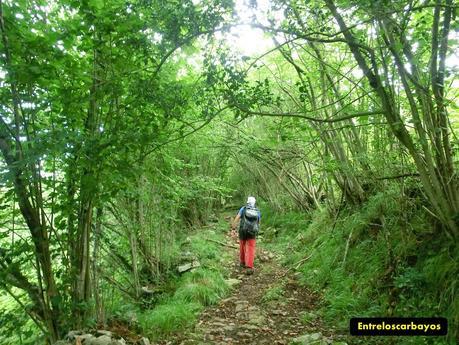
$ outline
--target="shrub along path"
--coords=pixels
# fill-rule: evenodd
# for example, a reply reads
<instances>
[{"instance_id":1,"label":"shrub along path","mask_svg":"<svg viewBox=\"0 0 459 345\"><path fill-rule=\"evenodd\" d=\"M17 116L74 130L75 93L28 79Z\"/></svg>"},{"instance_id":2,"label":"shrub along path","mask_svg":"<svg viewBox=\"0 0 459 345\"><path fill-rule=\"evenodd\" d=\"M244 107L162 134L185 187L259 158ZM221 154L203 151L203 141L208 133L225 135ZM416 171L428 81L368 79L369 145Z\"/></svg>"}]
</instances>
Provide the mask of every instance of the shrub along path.
<instances>
[{"instance_id":1,"label":"shrub along path","mask_svg":"<svg viewBox=\"0 0 459 345\"><path fill-rule=\"evenodd\" d=\"M299 285L296 280L294 274L279 265L278 258L259 247L257 249L254 274L250 276L245 275L238 262L238 250L225 245L225 249L233 252L230 277L227 281L233 287L230 294L216 305L209 307L202 312L194 329L179 335L163 344L294 344L345 344L332 341L336 337L330 336L330 330L326 330L320 320L314 317L314 311L319 302L319 297L306 288ZM237 244L236 240L228 236L227 243L233 246ZM319 337L319 332L328 337L322 337L316 342L308 342L313 339ZM301 341L291 341L305 335Z\"/></svg>"}]
</instances>

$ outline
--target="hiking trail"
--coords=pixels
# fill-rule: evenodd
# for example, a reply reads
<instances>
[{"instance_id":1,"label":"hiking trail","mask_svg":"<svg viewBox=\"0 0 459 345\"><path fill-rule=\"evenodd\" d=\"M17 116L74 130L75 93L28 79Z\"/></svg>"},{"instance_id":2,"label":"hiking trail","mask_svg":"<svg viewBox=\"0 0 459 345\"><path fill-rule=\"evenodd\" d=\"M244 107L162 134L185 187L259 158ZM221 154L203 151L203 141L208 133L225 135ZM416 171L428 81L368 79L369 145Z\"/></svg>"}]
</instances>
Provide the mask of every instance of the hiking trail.
<instances>
[{"instance_id":1,"label":"hiking trail","mask_svg":"<svg viewBox=\"0 0 459 345\"><path fill-rule=\"evenodd\" d=\"M236 239L227 235L226 240L226 246L222 246L223 250L232 252L231 272L227 283L233 286L228 296L215 305L208 307L201 313L195 326L191 329L170 339L157 343L167 345L216 344L220 345L227 344L308 344L299 338L316 340L315 344L346 344L333 336L333 330L326 329L322 322L313 314L320 301L320 297L305 287L300 286L293 271L289 271L279 264L279 257L269 252L257 241L255 260L255 270L253 275L245 275L243 269L239 267L238 249L233 248L237 243ZM292 340L296 338L299 343Z\"/></svg>"}]
</instances>

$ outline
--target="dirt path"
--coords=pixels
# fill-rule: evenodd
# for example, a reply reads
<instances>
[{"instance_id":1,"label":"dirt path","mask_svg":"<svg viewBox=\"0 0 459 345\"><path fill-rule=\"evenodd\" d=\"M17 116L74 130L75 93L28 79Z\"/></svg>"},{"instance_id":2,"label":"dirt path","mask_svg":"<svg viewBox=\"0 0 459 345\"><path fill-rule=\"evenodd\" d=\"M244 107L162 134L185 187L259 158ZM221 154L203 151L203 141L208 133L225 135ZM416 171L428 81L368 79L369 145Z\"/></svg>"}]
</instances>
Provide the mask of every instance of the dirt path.
<instances>
[{"instance_id":1,"label":"dirt path","mask_svg":"<svg viewBox=\"0 0 459 345\"><path fill-rule=\"evenodd\" d=\"M304 334L321 332L323 334L328 335L320 321L314 318L313 310L317 307L319 297L298 284L293 274L286 272L285 268L281 267L272 253L267 252L259 247L257 249L254 274L248 277L239 266L237 249L224 247L233 253L229 283L234 285L230 295L217 305L208 308L202 312L194 329L167 343L168 344L274 344L288 344L292 339ZM227 241L234 244L235 240L228 237Z\"/></svg>"}]
</instances>

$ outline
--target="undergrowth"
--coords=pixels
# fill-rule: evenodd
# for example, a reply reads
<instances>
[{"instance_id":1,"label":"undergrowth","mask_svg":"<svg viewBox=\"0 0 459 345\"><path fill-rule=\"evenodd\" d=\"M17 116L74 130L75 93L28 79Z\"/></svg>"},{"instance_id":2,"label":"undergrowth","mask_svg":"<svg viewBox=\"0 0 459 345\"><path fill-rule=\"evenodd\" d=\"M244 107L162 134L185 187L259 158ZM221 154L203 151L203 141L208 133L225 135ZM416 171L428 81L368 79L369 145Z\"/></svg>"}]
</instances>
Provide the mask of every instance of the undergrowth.
<instances>
[{"instance_id":1,"label":"undergrowth","mask_svg":"<svg viewBox=\"0 0 459 345\"><path fill-rule=\"evenodd\" d=\"M226 294L228 287L221 273L217 271L208 270L204 269L200 269L185 275L183 280L174 295L174 299L198 303L204 306L215 304L220 298Z\"/></svg>"},{"instance_id":2,"label":"undergrowth","mask_svg":"<svg viewBox=\"0 0 459 345\"><path fill-rule=\"evenodd\" d=\"M114 315L123 315L125 320L134 328L138 328L141 333L153 340L163 339L194 325L197 317L202 309L206 306L214 304L228 293L229 288L224 278L228 273L227 264L230 258L227 253L222 253L221 246L214 241L224 241L224 234L227 230L227 222L223 222L204 228L196 229L183 239L181 248L182 252L192 253L199 263L199 267L182 274L176 273L168 279L167 289L156 299L154 305L144 308L124 302L120 304L120 309L115 308Z\"/></svg>"},{"instance_id":3,"label":"undergrowth","mask_svg":"<svg viewBox=\"0 0 459 345\"><path fill-rule=\"evenodd\" d=\"M161 304L150 310L139 313L139 322L143 333L150 338L156 339L165 335L169 335L177 331L185 328L193 324L196 318L197 314L203 307L197 303L185 303L181 300L173 299L166 300Z\"/></svg>"},{"instance_id":4,"label":"undergrowth","mask_svg":"<svg viewBox=\"0 0 459 345\"><path fill-rule=\"evenodd\" d=\"M284 254L284 264L298 270L300 281L323 295L323 304L319 312L324 321L337 327L344 333L348 332L349 318L358 316L373 317L447 317L449 324L449 337L393 337L353 338L351 343L412 344L453 344L459 337L459 248L443 237L428 218L419 200L402 197L398 188L388 189L370 198L366 203L355 208L347 207L338 212L330 212L325 208L319 209L309 215L293 212L277 214L264 209L264 238L272 249Z\"/></svg>"}]
</instances>

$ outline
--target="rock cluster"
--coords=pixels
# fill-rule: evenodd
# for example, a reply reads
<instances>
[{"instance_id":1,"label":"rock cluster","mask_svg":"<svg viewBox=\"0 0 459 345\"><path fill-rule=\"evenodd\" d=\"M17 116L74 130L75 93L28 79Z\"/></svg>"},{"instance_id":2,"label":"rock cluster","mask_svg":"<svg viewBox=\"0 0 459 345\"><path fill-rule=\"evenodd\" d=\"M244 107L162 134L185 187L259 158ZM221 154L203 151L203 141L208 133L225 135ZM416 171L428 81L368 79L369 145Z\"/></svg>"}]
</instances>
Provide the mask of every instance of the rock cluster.
<instances>
[{"instance_id":1,"label":"rock cluster","mask_svg":"<svg viewBox=\"0 0 459 345\"><path fill-rule=\"evenodd\" d=\"M183 273L192 270L201 266L201 265L196 255L188 251L186 252L182 252L180 256L180 260L181 264L177 266L177 270L179 273Z\"/></svg>"},{"instance_id":2,"label":"rock cluster","mask_svg":"<svg viewBox=\"0 0 459 345\"><path fill-rule=\"evenodd\" d=\"M318 333L316 333L306 334L291 340L290 345L347 345L347 343L340 341L335 341L322 335L319 331Z\"/></svg>"},{"instance_id":3,"label":"rock cluster","mask_svg":"<svg viewBox=\"0 0 459 345\"><path fill-rule=\"evenodd\" d=\"M56 345L115 345L126 345L126 342L124 338L114 336L112 332L107 330L97 330L94 334L83 332L85 331L70 331L64 340L60 340L53 345ZM142 338L139 345L150 345L150 341L146 338Z\"/></svg>"}]
</instances>

